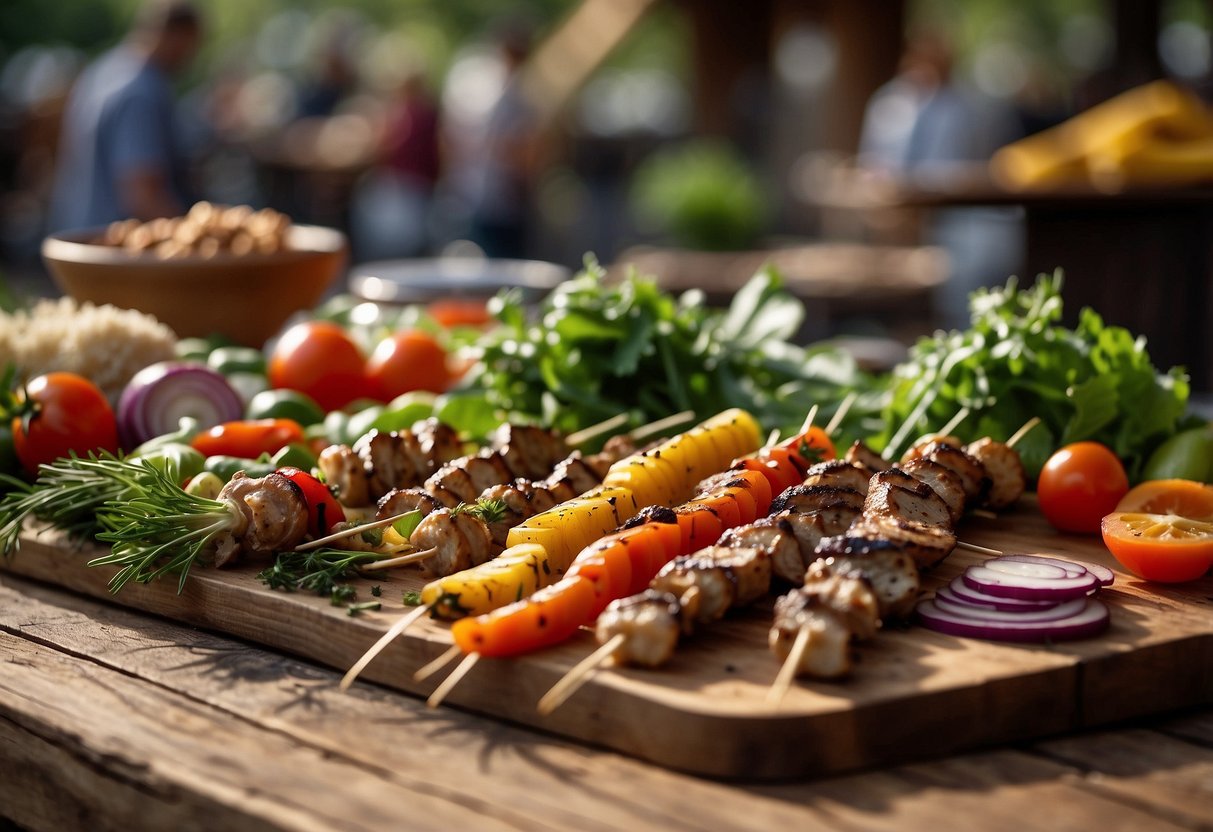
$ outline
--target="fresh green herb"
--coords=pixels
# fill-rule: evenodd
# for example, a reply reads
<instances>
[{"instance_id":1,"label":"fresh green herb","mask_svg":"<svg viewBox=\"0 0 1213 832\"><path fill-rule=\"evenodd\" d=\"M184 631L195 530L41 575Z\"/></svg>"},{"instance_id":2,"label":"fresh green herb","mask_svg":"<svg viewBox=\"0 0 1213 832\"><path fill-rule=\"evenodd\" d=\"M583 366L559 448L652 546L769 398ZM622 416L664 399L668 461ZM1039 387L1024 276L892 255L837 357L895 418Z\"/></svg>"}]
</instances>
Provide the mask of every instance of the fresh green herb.
<instances>
[{"instance_id":1,"label":"fresh green herb","mask_svg":"<svg viewBox=\"0 0 1213 832\"><path fill-rule=\"evenodd\" d=\"M890 380L890 398L883 412L884 432L873 440L873 446L900 453L917 434L939 429L964 406L975 413L956 430L961 438L971 439L986 435L1005 439L1035 415L1043 422L1016 447L1033 479L1052 452L1062 444L1089 439L1107 444L1121 459L1134 480L1152 449L1183 425L1189 392L1188 379L1180 367L1161 374L1151 363L1144 341L1122 328L1106 325L1093 309L1082 309L1075 330L1062 326L1061 272L1039 276L1033 287L1021 289L1013 278L1002 288L975 292L970 301L972 325L968 330L939 333L916 343L907 361L896 368Z\"/></svg>"},{"instance_id":2,"label":"fresh green herb","mask_svg":"<svg viewBox=\"0 0 1213 832\"><path fill-rule=\"evenodd\" d=\"M604 271L590 258L583 273L558 287L541 303L537 317L530 316L520 294L506 292L493 300L492 308L501 325L483 336L477 347L481 358L463 395L477 398L480 412L494 414L497 419L534 417L567 433L625 411L637 425L689 408L704 418L734 405L750 410L767 427L779 427L790 433L802 423L808 404L818 403L826 420L852 387L872 387L850 356L827 345L807 349L791 343L804 321L804 304L782 289L780 280L771 269L762 270L736 294L727 312L705 308L702 292L690 292L678 298L661 291L653 280L632 274L617 283L606 283ZM879 404L869 395L848 413L848 424L856 425Z\"/></svg>"},{"instance_id":3,"label":"fresh green herb","mask_svg":"<svg viewBox=\"0 0 1213 832\"><path fill-rule=\"evenodd\" d=\"M330 602L332 606L340 606L352 602L357 596L356 590L352 585L346 584L339 584L331 587L329 592L330 596Z\"/></svg>"},{"instance_id":4,"label":"fresh green herb","mask_svg":"<svg viewBox=\"0 0 1213 832\"><path fill-rule=\"evenodd\" d=\"M328 547L303 551L291 551L278 553L273 564L258 574L258 578L270 588L288 591L310 591L322 595L330 594L341 586L340 582L355 575L359 565L383 559L389 555L377 552L334 549Z\"/></svg>"},{"instance_id":5,"label":"fresh green herb","mask_svg":"<svg viewBox=\"0 0 1213 832\"><path fill-rule=\"evenodd\" d=\"M403 604L407 606L420 606L422 602L421 592L414 590L408 590L403 593Z\"/></svg>"},{"instance_id":6,"label":"fresh green herb","mask_svg":"<svg viewBox=\"0 0 1213 832\"><path fill-rule=\"evenodd\" d=\"M379 601L368 601L366 602L356 603L350 604L347 608L347 614L354 617L363 611L377 611L382 607Z\"/></svg>"},{"instance_id":7,"label":"fresh green herb","mask_svg":"<svg viewBox=\"0 0 1213 832\"><path fill-rule=\"evenodd\" d=\"M378 584L371 587L370 592L373 597L381 597L381 588Z\"/></svg>"},{"instance_id":8,"label":"fresh green herb","mask_svg":"<svg viewBox=\"0 0 1213 832\"><path fill-rule=\"evenodd\" d=\"M371 546L378 546L382 544L383 540L383 532L380 527L363 529L360 533L361 540Z\"/></svg>"},{"instance_id":9,"label":"fresh green herb","mask_svg":"<svg viewBox=\"0 0 1213 832\"><path fill-rule=\"evenodd\" d=\"M478 518L487 524L499 522L505 517L507 507L504 501L499 499L480 499L470 504L461 502L449 511L452 517L463 514Z\"/></svg>"}]
</instances>

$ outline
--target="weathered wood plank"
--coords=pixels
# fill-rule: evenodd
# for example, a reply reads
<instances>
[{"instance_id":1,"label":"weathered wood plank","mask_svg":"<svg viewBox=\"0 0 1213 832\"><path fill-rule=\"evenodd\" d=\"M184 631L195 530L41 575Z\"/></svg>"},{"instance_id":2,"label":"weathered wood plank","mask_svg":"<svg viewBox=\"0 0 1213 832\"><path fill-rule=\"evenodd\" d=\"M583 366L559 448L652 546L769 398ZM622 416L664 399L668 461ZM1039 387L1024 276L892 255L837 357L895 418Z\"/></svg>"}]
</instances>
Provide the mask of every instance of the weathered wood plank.
<instances>
[{"instance_id":1,"label":"weathered wood plank","mask_svg":"<svg viewBox=\"0 0 1213 832\"><path fill-rule=\"evenodd\" d=\"M1172 589L1146 585L1122 575L1118 585L1103 594L1114 614L1111 629L1098 639L1052 645L1001 644L946 636L917 628L885 633L863 648L856 677L843 683L797 683L777 712L767 708L764 697L777 669L765 646L770 603L735 616L689 642L663 671L609 670L599 673L568 703L549 717L538 716L533 706L544 691L594 646L584 633L563 646L514 660L485 660L447 700L452 704L617 749L672 768L721 777L767 779L831 773L955 751L1061 733L1076 728L1213 701L1213 578ZM411 574L381 579L383 611L351 618L319 597L266 591L250 569L224 571L197 569L180 597L169 583L127 587L117 600L134 607L236 635L340 669L348 667L402 612L401 590L420 587L420 579ZM1047 550L1109 564L1110 556L1095 539L1056 534L1030 506L997 520L973 519L965 529L967 540L1005 550ZM443 625L422 620L369 668L365 677L411 693L427 694L438 681L413 682L411 671L443 650L450 640ZM7 569L104 598L107 572L83 567L84 555L66 551L52 539L31 539ZM947 581L980 556L958 551L931 578L932 583Z\"/></svg>"},{"instance_id":2,"label":"weathered wood plank","mask_svg":"<svg viewBox=\"0 0 1213 832\"><path fill-rule=\"evenodd\" d=\"M334 690L336 674L218 637L7 578L0 580L0 627L121 673L126 679L195 700L228 717L215 730L245 732L255 728L286 736L331 762L366 767L389 783L424 794L442 793L508 816L525 818L526 828L627 829L768 829L795 824L795 828L953 829L958 818L980 818L982 828L1016 830L1043 805L1050 806L1050 829L1170 829L1145 807L1130 807L1090 792L1076 769L1017 751L1001 751L800 785L737 787L691 779L612 755L583 749L486 720L448 711L430 713L418 702L361 684L348 696ZM414 801L397 802L395 825L413 813ZM362 803L351 796L344 811L357 817Z\"/></svg>"},{"instance_id":3,"label":"weathered wood plank","mask_svg":"<svg viewBox=\"0 0 1213 832\"><path fill-rule=\"evenodd\" d=\"M24 807L15 819L36 828L80 828L62 813L81 819L106 818L113 829L322 829L379 830L400 822L403 805L413 828L449 830L453 824L467 828L505 830L535 828L493 806L390 782L377 769L340 760L284 736L127 675L6 633L0 633L0 654L6 658L0 681L0 753L15 777L0 777L0 794L6 805Z\"/></svg>"}]
</instances>

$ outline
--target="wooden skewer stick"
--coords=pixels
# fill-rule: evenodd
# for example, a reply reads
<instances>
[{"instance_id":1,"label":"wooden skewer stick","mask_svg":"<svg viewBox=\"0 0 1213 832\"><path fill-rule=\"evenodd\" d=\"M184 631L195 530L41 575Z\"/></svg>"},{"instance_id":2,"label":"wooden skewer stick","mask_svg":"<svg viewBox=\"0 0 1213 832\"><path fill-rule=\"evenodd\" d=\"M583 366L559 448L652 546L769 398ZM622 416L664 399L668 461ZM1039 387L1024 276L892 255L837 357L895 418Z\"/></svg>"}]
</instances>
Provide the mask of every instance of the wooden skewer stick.
<instances>
[{"instance_id":1,"label":"wooden skewer stick","mask_svg":"<svg viewBox=\"0 0 1213 832\"><path fill-rule=\"evenodd\" d=\"M434 556L438 553L438 547L431 548L396 557L373 561L359 566L360 571L370 571L381 570L399 567L424 560Z\"/></svg>"},{"instance_id":2,"label":"wooden skewer stick","mask_svg":"<svg viewBox=\"0 0 1213 832\"><path fill-rule=\"evenodd\" d=\"M825 433L832 437L858 398L858 393L851 390L839 405L832 418L825 428Z\"/></svg>"},{"instance_id":3,"label":"wooden skewer stick","mask_svg":"<svg viewBox=\"0 0 1213 832\"><path fill-rule=\"evenodd\" d=\"M609 659L616 649L622 645L627 637L624 633L617 633L572 668L546 692L537 705L537 711L542 715L548 715L559 707L588 681L597 669Z\"/></svg>"},{"instance_id":4,"label":"wooden skewer stick","mask_svg":"<svg viewBox=\"0 0 1213 832\"><path fill-rule=\"evenodd\" d=\"M935 434L938 436L945 436L951 434L970 414L970 410L967 406L962 408Z\"/></svg>"},{"instance_id":5,"label":"wooden skewer stick","mask_svg":"<svg viewBox=\"0 0 1213 832\"><path fill-rule=\"evenodd\" d=\"M599 436L609 433L626 424L631 416L624 411L601 422L570 434L564 439L569 446L577 446Z\"/></svg>"},{"instance_id":6,"label":"wooden skewer stick","mask_svg":"<svg viewBox=\"0 0 1213 832\"><path fill-rule=\"evenodd\" d=\"M453 644L450 648L438 657L420 668L414 673L413 677L414 681L423 681L430 676L440 670L458 656L461 651L458 645Z\"/></svg>"},{"instance_id":7,"label":"wooden skewer stick","mask_svg":"<svg viewBox=\"0 0 1213 832\"><path fill-rule=\"evenodd\" d=\"M807 625L802 625L792 646L776 678L768 692L767 703L772 709L777 709L785 697L795 678L798 667L808 647L811 631Z\"/></svg>"},{"instance_id":8,"label":"wooden skewer stick","mask_svg":"<svg viewBox=\"0 0 1213 832\"><path fill-rule=\"evenodd\" d=\"M979 553L997 557L1003 555L1002 551L958 540L956 544L956 548L963 549Z\"/></svg>"},{"instance_id":9,"label":"wooden skewer stick","mask_svg":"<svg viewBox=\"0 0 1213 832\"><path fill-rule=\"evenodd\" d=\"M301 544L295 548L295 552L302 552L321 547L328 543L350 537L363 531L388 526L406 517L417 510L414 510L371 522L352 526L326 536Z\"/></svg>"},{"instance_id":10,"label":"wooden skewer stick","mask_svg":"<svg viewBox=\"0 0 1213 832\"><path fill-rule=\"evenodd\" d=\"M778 442L782 433L779 428L775 428L769 434L763 448L769 448L774 447Z\"/></svg>"},{"instance_id":11,"label":"wooden skewer stick","mask_svg":"<svg viewBox=\"0 0 1213 832\"><path fill-rule=\"evenodd\" d=\"M426 701L427 707L432 708L437 708L453 689L472 669L481 657L479 653L473 652L466 655L464 659L434 691Z\"/></svg>"},{"instance_id":12,"label":"wooden skewer stick","mask_svg":"<svg viewBox=\"0 0 1213 832\"><path fill-rule=\"evenodd\" d=\"M1043 421L1037 415L1030 419L1009 438L1005 444L1012 448Z\"/></svg>"},{"instance_id":13,"label":"wooden skewer stick","mask_svg":"<svg viewBox=\"0 0 1213 832\"><path fill-rule=\"evenodd\" d=\"M818 405L814 404L810 408L802 425L797 435L800 436L808 432L812 427L816 419L818 411Z\"/></svg>"},{"instance_id":14,"label":"wooden skewer stick","mask_svg":"<svg viewBox=\"0 0 1213 832\"><path fill-rule=\"evenodd\" d=\"M347 690L375 657L410 626L431 609L424 606L401 615L391 628L364 653L346 673L339 684L339 688L343 691Z\"/></svg>"},{"instance_id":15,"label":"wooden skewer stick","mask_svg":"<svg viewBox=\"0 0 1213 832\"><path fill-rule=\"evenodd\" d=\"M662 432L666 430L686 423L695 417L695 412L691 410L686 410L639 427L629 432L628 436L635 440L639 440Z\"/></svg>"}]
</instances>

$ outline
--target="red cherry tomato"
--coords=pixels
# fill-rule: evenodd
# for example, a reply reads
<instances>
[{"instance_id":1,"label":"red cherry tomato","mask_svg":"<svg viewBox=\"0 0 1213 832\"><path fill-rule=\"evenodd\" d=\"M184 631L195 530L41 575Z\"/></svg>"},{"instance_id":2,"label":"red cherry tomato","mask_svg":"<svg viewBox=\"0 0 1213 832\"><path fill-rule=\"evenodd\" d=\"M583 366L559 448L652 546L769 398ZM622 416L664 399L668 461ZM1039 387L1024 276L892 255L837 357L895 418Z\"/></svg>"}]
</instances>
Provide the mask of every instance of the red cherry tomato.
<instances>
[{"instance_id":1,"label":"red cherry tomato","mask_svg":"<svg viewBox=\"0 0 1213 832\"><path fill-rule=\"evenodd\" d=\"M443 393L452 381L446 352L433 336L421 330L403 330L386 338L379 343L367 363L366 372L370 395L386 402L403 393L420 390Z\"/></svg>"},{"instance_id":2,"label":"red cherry tomato","mask_svg":"<svg viewBox=\"0 0 1213 832\"><path fill-rule=\"evenodd\" d=\"M358 346L340 326L327 321L307 321L292 326L282 335L272 351L268 365L268 377L272 387L293 389L307 394L327 411L337 410L365 395L364 358Z\"/></svg>"},{"instance_id":3,"label":"red cherry tomato","mask_svg":"<svg viewBox=\"0 0 1213 832\"><path fill-rule=\"evenodd\" d=\"M1110 449L1099 443L1087 441L1067 445L1053 454L1042 469L1037 487L1040 508L1051 524L1063 531L1094 534L1099 532L1102 518L1116 509L1118 503L1129 490L1128 478L1120 460Z\"/></svg>"},{"instance_id":4,"label":"red cherry tomato","mask_svg":"<svg viewBox=\"0 0 1213 832\"><path fill-rule=\"evenodd\" d=\"M54 372L34 378L25 386L22 413L12 419L13 442L16 454L26 472L32 476L37 476L39 466L73 454L82 455L95 450L118 451L118 436L115 416L104 394L88 379L69 372Z\"/></svg>"},{"instance_id":5,"label":"red cherry tomato","mask_svg":"<svg viewBox=\"0 0 1213 832\"><path fill-rule=\"evenodd\" d=\"M223 455L255 460L263 454L273 454L287 445L304 441L304 428L297 422L290 419L273 419L245 420L223 423L195 436L191 443L194 448L209 457Z\"/></svg>"},{"instance_id":6,"label":"red cherry tomato","mask_svg":"<svg viewBox=\"0 0 1213 832\"><path fill-rule=\"evenodd\" d=\"M303 494L309 510L309 531L313 537L320 537L331 533L333 526L346 519L341 505L334 496L330 488L314 476L297 468L285 467L278 469L278 473L286 477L299 486Z\"/></svg>"}]
</instances>

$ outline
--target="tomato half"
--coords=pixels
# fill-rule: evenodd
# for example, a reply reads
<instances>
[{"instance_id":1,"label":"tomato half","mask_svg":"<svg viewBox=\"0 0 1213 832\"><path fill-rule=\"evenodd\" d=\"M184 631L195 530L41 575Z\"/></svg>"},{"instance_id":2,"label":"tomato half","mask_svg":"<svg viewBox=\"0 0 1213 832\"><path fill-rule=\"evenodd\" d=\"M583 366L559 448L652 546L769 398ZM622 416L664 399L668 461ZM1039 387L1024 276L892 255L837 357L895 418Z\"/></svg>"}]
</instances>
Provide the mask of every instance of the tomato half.
<instances>
[{"instance_id":1,"label":"tomato half","mask_svg":"<svg viewBox=\"0 0 1213 832\"><path fill-rule=\"evenodd\" d=\"M320 537L329 534L336 524L346 519L343 509L328 486L311 474L294 467L283 467L277 471L300 487L308 506L309 516L309 532L314 537Z\"/></svg>"},{"instance_id":2,"label":"tomato half","mask_svg":"<svg viewBox=\"0 0 1213 832\"><path fill-rule=\"evenodd\" d=\"M287 418L232 421L217 425L194 437L190 445L208 457L217 456L227 456L255 460L263 454L273 454L290 444L304 442L304 429L299 423Z\"/></svg>"},{"instance_id":3,"label":"tomato half","mask_svg":"<svg viewBox=\"0 0 1213 832\"><path fill-rule=\"evenodd\" d=\"M24 470L33 477L37 475L39 466L75 454L82 455L95 450L117 451L119 442L115 416L104 394L88 379L70 372L52 372L32 379L24 388L24 400L19 406L20 413L11 420L14 450Z\"/></svg>"},{"instance_id":4,"label":"tomato half","mask_svg":"<svg viewBox=\"0 0 1213 832\"><path fill-rule=\"evenodd\" d=\"M1213 521L1213 486L1187 479L1165 479L1144 482L1130 490L1116 505L1116 511L1158 514L1172 514L1192 519Z\"/></svg>"},{"instance_id":5,"label":"tomato half","mask_svg":"<svg viewBox=\"0 0 1213 832\"><path fill-rule=\"evenodd\" d=\"M1102 533L1105 544L1117 560L1134 574L1146 580L1168 583L1190 581L1202 577L1213 565L1213 522L1185 518L1175 515L1132 512L1115 512L1102 519Z\"/></svg>"},{"instance_id":6,"label":"tomato half","mask_svg":"<svg viewBox=\"0 0 1213 832\"><path fill-rule=\"evenodd\" d=\"M835 446L824 429L812 425L809 430L796 439L789 447L798 456L809 465L837 458L837 452Z\"/></svg>"},{"instance_id":7,"label":"tomato half","mask_svg":"<svg viewBox=\"0 0 1213 832\"><path fill-rule=\"evenodd\" d=\"M428 315L441 325L448 328L458 326L483 327L492 322L492 317L488 311L486 302L482 300L472 299L448 298L431 302L426 309Z\"/></svg>"},{"instance_id":8,"label":"tomato half","mask_svg":"<svg viewBox=\"0 0 1213 832\"><path fill-rule=\"evenodd\" d=\"M452 381L446 352L433 336L421 330L402 330L380 341L366 365L366 373L370 396L387 402L404 393L421 390L442 394Z\"/></svg>"},{"instance_id":9,"label":"tomato half","mask_svg":"<svg viewBox=\"0 0 1213 832\"><path fill-rule=\"evenodd\" d=\"M1120 460L1110 449L1099 443L1087 441L1067 445L1052 455L1042 470L1036 487L1041 510L1052 525L1062 531L1093 534L1100 532L1100 520L1115 509L1120 500L1129 490L1128 478Z\"/></svg>"},{"instance_id":10,"label":"tomato half","mask_svg":"<svg viewBox=\"0 0 1213 832\"><path fill-rule=\"evenodd\" d=\"M290 327L280 338L272 351L268 365L268 377L272 387L293 389L308 395L327 411L337 410L365 395L364 358L358 346L340 326L326 321L305 321Z\"/></svg>"}]
</instances>

